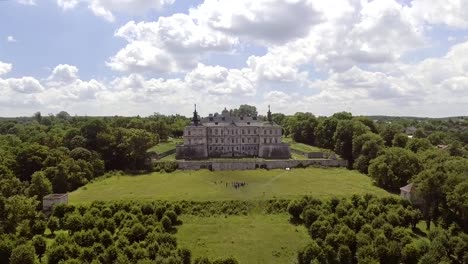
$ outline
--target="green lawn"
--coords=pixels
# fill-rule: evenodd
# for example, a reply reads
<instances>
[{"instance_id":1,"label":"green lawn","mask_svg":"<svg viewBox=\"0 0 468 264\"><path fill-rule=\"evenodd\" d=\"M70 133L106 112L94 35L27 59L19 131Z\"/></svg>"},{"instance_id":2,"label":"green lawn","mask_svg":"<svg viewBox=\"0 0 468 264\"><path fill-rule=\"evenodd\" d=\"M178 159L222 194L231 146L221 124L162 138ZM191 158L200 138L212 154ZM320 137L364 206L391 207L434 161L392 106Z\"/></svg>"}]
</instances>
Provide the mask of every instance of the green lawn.
<instances>
[{"instance_id":1,"label":"green lawn","mask_svg":"<svg viewBox=\"0 0 468 264\"><path fill-rule=\"evenodd\" d=\"M379 196L390 195L385 191L372 185L371 180L365 175L341 168L306 168L308 169L276 170L270 170L218 171L212 172L207 170L191 171L176 171L172 173L156 173L134 176L115 176L90 183L71 193L69 197L71 203L84 203L96 200L152 200L156 199L173 201L178 200L208 201L213 200L267 200L277 198L290 199L305 195L311 195L321 198L336 196L348 196L354 194L372 193ZM225 185L231 182L247 182L246 186L238 189Z\"/></svg>"},{"instance_id":2,"label":"green lawn","mask_svg":"<svg viewBox=\"0 0 468 264\"><path fill-rule=\"evenodd\" d=\"M289 144L291 149L294 149L305 152L323 152L323 150L317 147L301 143L296 142L291 139L293 138L282 138L282 141Z\"/></svg>"},{"instance_id":3,"label":"green lawn","mask_svg":"<svg viewBox=\"0 0 468 264\"><path fill-rule=\"evenodd\" d=\"M176 148L176 144L177 145L182 143L182 140L178 139L171 139L169 140L160 142L158 145L154 146L147 151L159 153L158 154L166 152Z\"/></svg>"},{"instance_id":4,"label":"green lawn","mask_svg":"<svg viewBox=\"0 0 468 264\"><path fill-rule=\"evenodd\" d=\"M256 263L256 264L267 263L271 264L278 263L284 264L295 263L297 251L306 245L310 240L306 229L303 225L299 226L294 226L288 222L288 215L284 214L255 214L247 216L220 216L208 217L186 216L182 217L183 225L179 227L176 235L181 246L191 250L194 258L201 256L206 256L211 259L222 258L233 256L242 264Z\"/></svg>"}]
</instances>

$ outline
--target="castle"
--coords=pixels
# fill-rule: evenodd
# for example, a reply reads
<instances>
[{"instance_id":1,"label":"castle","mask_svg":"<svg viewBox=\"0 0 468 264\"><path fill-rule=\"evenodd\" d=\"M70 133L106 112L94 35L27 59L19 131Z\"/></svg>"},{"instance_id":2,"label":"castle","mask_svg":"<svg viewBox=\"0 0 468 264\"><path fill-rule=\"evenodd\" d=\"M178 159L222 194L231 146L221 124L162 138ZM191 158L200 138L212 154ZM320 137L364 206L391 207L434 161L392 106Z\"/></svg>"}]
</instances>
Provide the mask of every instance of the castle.
<instances>
[{"instance_id":1,"label":"castle","mask_svg":"<svg viewBox=\"0 0 468 264\"><path fill-rule=\"evenodd\" d=\"M288 144L282 143L282 130L280 126L273 122L271 112L269 106L267 117L267 121L258 120L257 116L231 116L230 112L225 108L219 116L210 114L207 118L200 119L195 106L191 124L184 129L184 144L176 147L176 159L205 159L215 157L254 157L274 159L289 159L291 151Z\"/></svg>"}]
</instances>

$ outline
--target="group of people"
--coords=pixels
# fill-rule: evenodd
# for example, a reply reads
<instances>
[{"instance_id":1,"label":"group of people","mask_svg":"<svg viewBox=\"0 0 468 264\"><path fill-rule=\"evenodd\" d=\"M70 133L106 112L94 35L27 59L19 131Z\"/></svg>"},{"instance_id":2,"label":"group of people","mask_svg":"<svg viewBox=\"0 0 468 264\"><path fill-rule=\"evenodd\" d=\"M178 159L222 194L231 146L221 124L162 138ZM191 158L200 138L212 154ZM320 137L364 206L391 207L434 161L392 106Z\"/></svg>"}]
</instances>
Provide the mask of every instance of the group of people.
<instances>
[{"instance_id":1,"label":"group of people","mask_svg":"<svg viewBox=\"0 0 468 264\"><path fill-rule=\"evenodd\" d=\"M243 187L247 185L247 183L243 181L244 182L239 182L235 181L233 182L226 182L224 183L227 189L228 186L230 186L236 189ZM223 184L223 181L216 181L213 183L218 184Z\"/></svg>"}]
</instances>

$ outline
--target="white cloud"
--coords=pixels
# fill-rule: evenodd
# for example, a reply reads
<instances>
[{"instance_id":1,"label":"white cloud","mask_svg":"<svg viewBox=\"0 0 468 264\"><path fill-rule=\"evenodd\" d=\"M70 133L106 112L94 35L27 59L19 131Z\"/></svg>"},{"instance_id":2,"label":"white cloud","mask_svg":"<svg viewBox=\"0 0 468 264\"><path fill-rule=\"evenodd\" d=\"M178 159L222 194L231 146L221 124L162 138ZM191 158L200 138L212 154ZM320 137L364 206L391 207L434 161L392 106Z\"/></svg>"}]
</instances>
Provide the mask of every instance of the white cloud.
<instances>
[{"instance_id":1,"label":"white cloud","mask_svg":"<svg viewBox=\"0 0 468 264\"><path fill-rule=\"evenodd\" d=\"M256 77L249 69L229 69L219 66L207 66L202 64L198 64L197 68L187 74L184 81L188 84L190 88L196 91L203 91L208 94L221 95L229 95L252 96L256 94Z\"/></svg>"},{"instance_id":2,"label":"white cloud","mask_svg":"<svg viewBox=\"0 0 468 264\"><path fill-rule=\"evenodd\" d=\"M64 10L68 10L76 8L80 3L86 4L91 11L97 16L101 17L106 20L110 22L115 22L115 13L139 14L144 13L152 9L160 9L165 6L173 4L175 0L121 0L117 1L113 0L57 0L57 5Z\"/></svg>"},{"instance_id":3,"label":"white cloud","mask_svg":"<svg viewBox=\"0 0 468 264\"><path fill-rule=\"evenodd\" d=\"M422 24L433 24L446 25L453 28L459 28L468 29L468 1L466 0L447 1L439 0L414 0L411 2L411 6L407 7L405 11L409 13L415 20Z\"/></svg>"},{"instance_id":4,"label":"white cloud","mask_svg":"<svg viewBox=\"0 0 468 264\"><path fill-rule=\"evenodd\" d=\"M76 66L65 64L60 64L54 68L51 74L48 78L49 81L54 85L70 84L71 83L75 81L79 78L78 73L78 69Z\"/></svg>"},{"instance_id":5,"label":"white cloud","mask_svg":"<svg viewBox=\"0 0 468 264\"><path fill-rule=\"evenodd\" d=\"M8 63L5 63L0 61L0 75L2 75L6 74L10 72L12 68L12 64Z\"/></svg>"},{"instance_id":6,"label":"white cloud","mask_svg":"<svg viewBox=\"0 0 468 264\"><path fill-rule=\"evenodd\" d=\"M38 93L42 91L44 91L44 87L42 86L38 80L32 77L24 77L20 78L14 78L6 79L6 85L12 90L19 93L28 94Z\"/></svg>"},{"instance_id":7,"label":"white cloud","mask_svg":"<svg viewBox=\"0 0 468 264\"><path fill-rule=\"evenodd\" d=\"M12 36L7 36L7 42L11 42L9 43L13 42L17 42L17 40Z\"/></svg>"},{"instance_id":8,"label":"white cloud","mask_svg":"<svg viewBox=\"0 0 468 264\"><path fill-rule=\"evenodd\" d=\"M277 43L284 43L292 39L306 36L310 28L321 21L321 15L313 6L312 1L306 0L259 0L255 1L243 0L232 1L228 0L207 0L196 8L190 10L190 15L202 21L212 28L237 37L245 37L254 41Z\"/></svg>"},{"instance_id":9,"label":"white cloud","mask_svg":"<svg viewBox=\"0 0 468 264\"><path fill-rule=\"evenodd\" d=\"M110 58L108 65L113 69L118 71L141 72L147 71L158 72L175 72L188 70L195 67L203 54L207 52L216 52L229 51L237 43L236 39L227 36L221 33L215 32L199 24L189 16L184 14L176 14L169 17L160 17L157 22L144 22L136 23L132 20L117 30L115 35L126 39L129 43L126 47L122 49L114 56Z\"/></svg>"},{"instance_id":10,"label":"white cloud","mask_svg":"<svg viewBox=\"0 0 468 264\"><path fill-rule=\"evenodd\" d=\"M17 0L18 3L25 5L36 5L36 0Z\"/></svg>"},{"instance_id":11,"label":"white cloud","mask_svg":"<svg viewBox=\"0 0 468 264\"><path fill-rule=\"evenodd\" d=\"M67 10L75 8L80 2L80 0L57 0L57 5L64 10Z\"/></svg>"}]
</instances>

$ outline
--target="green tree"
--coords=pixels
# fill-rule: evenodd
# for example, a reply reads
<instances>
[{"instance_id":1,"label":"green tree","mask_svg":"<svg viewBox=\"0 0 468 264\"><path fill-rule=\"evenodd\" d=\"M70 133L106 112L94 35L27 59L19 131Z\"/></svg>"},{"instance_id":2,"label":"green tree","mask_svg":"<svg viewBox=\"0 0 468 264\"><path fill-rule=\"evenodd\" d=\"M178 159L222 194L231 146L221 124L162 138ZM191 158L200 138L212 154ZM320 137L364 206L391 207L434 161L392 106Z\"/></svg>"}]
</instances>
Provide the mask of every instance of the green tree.
<instances>
[{"instance_id":1,"label":"green tree","mask_svg":"<svg viewBox=\"0 0 468 264\"><path fill-rule=\"evenodd\" d=\"M42 198L46 195L52 193L52 185L51 183L43 171L37 171L39 172L35 172L32 176L31 183L27 190L28 195L31 196L37 196L37 198L42 204Z\"/></svg>"},{"instance_id":2,"label":"green tree","mask_svg":"<svg viewBox=\"0 0 468 264\"><path fill-rule=\"evenodd\" d=\"M40 260L42 257L45 253L47 248L47 244L45 238L41 235L37 235L33 237L32 242L33 247L34 246L35 252L38 256Z\"/></svg>"},{"instance_id":3,"label":"green tree","mask_svg":"<svg viewBox=\"0 0 468 264\"><path fill-rule=\"evenodd\" d=\"M35 264L35 250L33 246L29 244L22 244L24 245L20 245L13 249L9 261L10 264Z\"/></svg>"},{"instance_id":4,"label":"green tree","mask_svg":"<svg viewBox=\"0 0 468 264\"><path fill-rule=\"evenodd\" d=\"M399 133L395 134L393 139L392 142L392 146L395 147L405 148L409 139L407 135L404 133Z\"/></svg>"},{"instance_id":5,"label":"green tree","mask_svg":"<svg viewBox=\"0 0 468 264\"><path fill-rule=\"evenodd\" d=\"M348 160L348 164L349 168L352 168L354 160L353 157L353 138L366 133L369 129L361 123L356 121L350 120L342 120L338 122L336 130L334 135L335 147L335 152L339 154L344 159Z\"/></svg>"},{"instance_id":6,"label":"green tree","mask_svg":"<svg viewBox=\"0 0 468 264\"><path fill-rule=\"evenodd\" d=\"M323 148L330 149L334 149L335 145L334 136L338 122L338 119L332 117L330 118L326 118L319 121L316 131L316 141L318 146Z\"/></svg>"},{"instance_id":7,"label":"green tree","mask_svg":"<svg viewBox=\"0 0 468 264\"><path fill-rule=\"evenodd\" d=\"M54 234L55 231L58 230L59 226L59 219L57 217L53 216L51 216L48 221L47 223L47 227L50 229L52 234Z\"/></svg>"},{"instance_id":8,"label":"green tree","mask_svg":"<svg viewBox=\"0 0 468 264\"><path fill-rule=\"evenodd\" d=\"M383 149L384 145L384 141L379 135L369 132L353 138L353 158L355 159L354 168L358 170L363 173L368 173L368 168L370 161L378 156L379 152Z\"/></svg>"},{"instance_id":9,"label":"green tree","mask_svg":"<svg viewBox=\"0 0 468 264\"><path fill-rule=\"evenodd\" d=\"M431 149L433 147L429 140L425 138L414 138L408 141L406 148L416 153L419 152Z\"/></svg>"},{"instance_id":10,"label":"green tree","mask_svg":"<svg viewBox=\"0 0 468 264\"><path fill-rule=\"evenodd\" d=\"M384 150L382 155L371 161L369 168L369 174L373 180L377 183L377 185L385 189L394 192L398 192L399 188L407 184L411 177L418 174L421 170L421 165L416 155L413 153L405 149L392 147Z\"/></svg>"}]
</instances>

